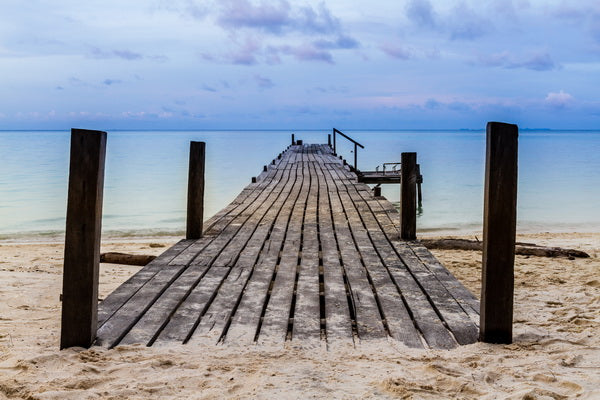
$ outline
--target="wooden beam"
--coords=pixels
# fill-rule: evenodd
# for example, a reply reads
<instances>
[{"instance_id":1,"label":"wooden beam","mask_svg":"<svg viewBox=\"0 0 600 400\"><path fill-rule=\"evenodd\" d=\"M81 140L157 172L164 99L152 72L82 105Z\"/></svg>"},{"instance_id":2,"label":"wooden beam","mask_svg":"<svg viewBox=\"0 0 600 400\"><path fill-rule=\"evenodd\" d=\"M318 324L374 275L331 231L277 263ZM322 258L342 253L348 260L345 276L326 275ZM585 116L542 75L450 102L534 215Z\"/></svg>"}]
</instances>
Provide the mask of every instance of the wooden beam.
<instances>
[{"instance_id":1,"label":"wooden beam","mask_svg":"<svg viewBox=\"0 0 600 400\"><path fill-rule=\"evenodd\" d=\"M416 165L417 153L412 152L401 153L401 238L404 240L416 240L416 191L417 169Z\"/></svg>"},{"instance_id":2,"label":"wooden beam","mask_svg":"<svg viewBox=\"0 0 600 400\"><path fill-rule=\"evenodd\" d=\"M480 340L489 343L512 343L513 296L514 288L514 266L516 223L517 179L518 126L495 122L488 122L487 127L487 136L485 178L483 247L482 278L480 322Z\"/></svg>"},{"instance_id":3,"label":"wooden beam","mask_svg":"<svg viewBox=\"0 0 600 400\"><path fill-rule=\"evenodd\" d=\"M186 239L198 239L202 237L204 212L204 197L205 175L205 142L199 142L191 141L190 146L189 173L188 178L188 192L187 215L187 220Z\"/></svg>"},{"instance_id":4,"label":"wooden beam","mask_svg":"<svg viewBox=\"0 0 600 400\"><path fill-rule=\"evenodd\" d=\"M70 162L64 260L62 300L61 333L60 349L76 346L89 348L95 340L97 328L98 284L102 207L107 132L72 129L71 134Z\"/></svg>"}]
</instances>

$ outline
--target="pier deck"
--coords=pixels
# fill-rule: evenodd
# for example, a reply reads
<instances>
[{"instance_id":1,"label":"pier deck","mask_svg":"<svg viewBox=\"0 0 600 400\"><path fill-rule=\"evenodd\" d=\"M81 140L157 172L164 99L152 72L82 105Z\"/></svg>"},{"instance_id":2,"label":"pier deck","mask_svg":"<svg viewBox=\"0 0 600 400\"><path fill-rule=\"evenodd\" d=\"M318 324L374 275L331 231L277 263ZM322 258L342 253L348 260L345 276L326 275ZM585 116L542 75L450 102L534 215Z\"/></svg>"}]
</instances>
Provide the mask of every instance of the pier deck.
<instances>
[{"instance_id":1,"label":"pier deck","mask_svg":"<svg viewBox=\"0 0 600 400\"><path fill-rule=\"evenodd\" d=\"M415 348L450 348L475 342L478 336L479 304L476 298L417 241L406 242L399 239L397 211L384 197L374 197L368 186L356 182L356 176L335 156L328 145L307 144L291 146L229 205L205 223L204 235L201 239L180 241L138 272L100 303L96 344L111 347L121 344L139 344L154 345L177 342L189 345L216 342L250 344L293 342L300 345L358 344L362 341L381 339L396 340Z\"/></svg>"}]
</instances>

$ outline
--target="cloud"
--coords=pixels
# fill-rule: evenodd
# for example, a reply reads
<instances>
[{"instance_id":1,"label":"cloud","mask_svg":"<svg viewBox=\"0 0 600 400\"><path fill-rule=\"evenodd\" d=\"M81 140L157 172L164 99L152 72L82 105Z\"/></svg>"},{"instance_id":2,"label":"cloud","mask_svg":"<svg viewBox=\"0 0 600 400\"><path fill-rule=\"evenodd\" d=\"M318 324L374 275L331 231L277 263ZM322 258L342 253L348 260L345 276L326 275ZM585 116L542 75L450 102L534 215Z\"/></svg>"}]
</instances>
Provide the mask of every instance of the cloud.
<instances>
[{"instance_id":1,"label":"cloud","mask_svg":"<svg viewBox=\"0 0 600 400\"><path fill-rule=\"evenodd\" d=\"M135 61L145 59L152 61L159 62L164 62L168 60L168 57L163 55L152 55L146 56L140 53L125 49L123 50L104 50L100 48L96 47L92 47L88 55L89 57L99 59L121 59L129 61Z\"/></svg>"},{"instance_id":2,"label":"cloud","mask_svg":"<svg viewBox=\"0 0 600 400\"><path fill-rule=\"evenodd\" d=\"M380 48L384 53L393 58L404 60L408 60L412 57L412 53L408 50L401 46L390 44L383 44Z\"/></svg>"},{"instance_id":3,"label":"cloud","mask_svg":"<svg viewBox=\"0 0 600 400\"><path fill-rule=\"evenodd\" d=\"M437 28L436 16L432 6L429 0L411 0L406 7L406 16L410 19L412 23L418 26L422 26L432 28Z\"/></svg>"},{"instance_id":4,"label":"cloud","mask_svg":"<svg viewBox=\"0 0 600 400\"><path fill-rule=\"evenodd\" d=\"M453 40L461 39L468 40L472 40L481 37L490 31L492 24L489 20L478 15L464 3L460 3L453 11L449 19L449 24L448 28L450 32L450 38Z\"/></svg>"},{"instance_id":5,"label":"cloud","mask_svg":"<svg viewBox=\"0 0 600 400\"><path fill-rule=\"evenodd\" d=\"M338 37L335 41L325 40L319 40L314 42L314 46L321 49L331 50L332 49L353 49L359 47L359 42L355 39L349 36L342 35Z\"/></svg>"},{"instance_id":6,"label":"cloud","mask_svg":"<svg viewBox=\"0 0 600 400\"><path fill-rule=\"evenodd\" d=\"M547 52L536 52L523 56L516 56L506 50L505 52L488 55L479 57L478 64L490 67L498 67L510 69L519 68L523 68L538 71L546 71L556 69L559 67L558 66Z\"/></svg>"},{"instance_id":7,"label":"cloud","mask_svg":"<svg viewBox=\"0 0 600 400\"><path fill-rule=\"evenodd\" d=\"M271 88L275 86L271 79L262 76L258 74L254 75L254 77L257 84L260 88Z\"/></svg>"},{"instance_id":8,"label":"cloud","mask_svg":"<svg viewBox=\"0 0 600 400\"><path fill-rule=\"evenodd\" d=\"M278 49L281 53L294 56L297 59L301 61L315 61L328 63L333 64L333 58L331 54L327 51L322 50L317 48L310 44L305 44L297 46L283 46Z\"/></svg>"},{"instance_id":9,"label":"cloud","mask_svg":"<svg viewBox=\"0 0 600 400\"><path fill-rule=\"evenodd\" d=\"M241 65L253 65L257 63L257 59L256 57L261 51L261 44L256 40L252 38L246 38L245 42L234 51L228 54L225 58L231 63Z\"/></svg>"},{"instance_id":10,"label":"cloud","mask_svg":"<svg viewBox=\"0 0 600 400\"><path fill-rule=\"evenodd\" d=\"M102 83L107 86L112 86L110 85L122 83L122 81L121 80L109 79L105 79Z\"/></svg>"},{"instance_id":11,"label":"cloud","mask_svg":"<svg viewBox=\"0 0 600 400\"><path fill-rule=\"evenodd\" d=\"M574 97L568 93L567 93L562 90L558 92L552 92L548 93L544 100L546 104L554 108L561 109L566 107L570 105L574 101Z\"/></svg>"},{"instance_id":12,"label":"cloud","mask_svg":"<svg viewBox=\"0 0 600 400\"><path fill-rule=\"evenodd\" d=\"M218 90L213 87L209 86L205 84L203 84L201 88L203 91L212 92L218 92L216 91Z\"/></svg>"}]
</instances>

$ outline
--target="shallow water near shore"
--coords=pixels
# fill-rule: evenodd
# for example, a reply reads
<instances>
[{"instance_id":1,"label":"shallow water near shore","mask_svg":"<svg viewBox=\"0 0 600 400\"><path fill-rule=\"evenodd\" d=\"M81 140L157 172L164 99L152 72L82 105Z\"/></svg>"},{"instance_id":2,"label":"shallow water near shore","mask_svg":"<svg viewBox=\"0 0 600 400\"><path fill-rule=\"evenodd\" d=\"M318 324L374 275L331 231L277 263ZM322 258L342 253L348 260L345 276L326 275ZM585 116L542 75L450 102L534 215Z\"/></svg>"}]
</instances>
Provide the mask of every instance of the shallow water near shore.
<instances>
[{"instance_id":1,"label":"shallow water near shore","mask_svg":"<svg viewBox=\"0 0 600 400\"><path fill-rule=\"evenodd\" d=\"M184 231L189 140L207 141L206 180L206 218L225 206L280 152L290 143L290 131L109 131L107 149L103 222L103 234L111 236L147 235L154 236L180 234ZM358 152L358 169L369 170L385 162L397 162L402 151L417 151L423 177L423 206L417 222L420 233L480 233L482 223L485 135L483 131L344 131L366 147ZM518 230L522 232L549 231L597 231L600 227L600 184L600 131L525 131L520 132L519 151ZM69 131L2 131L0 137L0 240L19 238L40 240L59 236L64 232L69 161ZM296 138L308 143L326 143L328 130L320 131L294 131ZM352 143L338 136L338 152L351 163L354 157ZM392 202L399 200L398 185L386 185L382 193Z\"/></svg>"}]
</instances>

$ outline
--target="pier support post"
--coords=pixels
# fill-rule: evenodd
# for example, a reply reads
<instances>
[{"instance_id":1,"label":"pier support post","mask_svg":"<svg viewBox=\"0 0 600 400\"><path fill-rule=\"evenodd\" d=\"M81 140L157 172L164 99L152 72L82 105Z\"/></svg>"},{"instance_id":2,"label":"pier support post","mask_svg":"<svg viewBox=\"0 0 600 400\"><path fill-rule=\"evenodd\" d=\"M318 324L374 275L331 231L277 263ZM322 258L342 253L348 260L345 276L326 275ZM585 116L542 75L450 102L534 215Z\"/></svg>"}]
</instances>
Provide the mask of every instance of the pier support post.
<instances>
[{"instance_id":1,"label":"pier support post","mask_svg":"<svg viewBox=\"0 0 600 400\"><path fill-rule=\"evenodd\" d=\"M96 338L97 325L99 260L105 160L107 132L78 129L72 129L71 134L70 161L65 241L62 300L61 329L60 349L77 346L89 348Z\"/></svg>"},{"instance_id":2,"label":"pier support post","mask_svg":"<svg viewBox=\"0 0 600 400\"><path fill-rule=\"evenodd\" d=\"M401 235L402 240L416 240L416 191L417 171L416 162L418 153L412 152L401 153Z\"/></svg>"},{"instance_id":3,"label":"pier support post","mask_svg":"<svg viewBox=\"0 0 600 400\"><path fill-rule=\"evenodd\" d=\"M331 134L328 134L328 146L330 147L332 146L331 139Z\"/></svg>"},{"instance_id":4,"label":"pier support post","mask_svg":"<svg viewBox=\"0 0 600 400\"><path fill-rule=\"evenodd\" d=\"M294 134L291 134L291 144L293 145L297 144L295 142L295 138Z\"/></svg>"},{"instance_id":5,"label":"pier support post","mask_svg":"<svg viewBox=\"0 0 600 400\"><path fill-rule=\"evenodd\" d=\"M517 175L518 129L516 125L494 122L488 122L487 127L486 162L485 175L483 245L482 276L480 311L480 340L489 343L512 343L512 337L515 241L516 229Z\"/></svg>"},{"instance_id":6,"label":"pier support post","mask_svg":"<svg viewBox=\"0 0 600 400\"><path fill-rule=\"evenodd\" d=\"M190 141L190 148L189 169L188 180L188 191L187 216L186 239L198 239L202 237L204 212L204 197L205 175L205 142L200 142Z\"/></svg>"}]
</instances>

